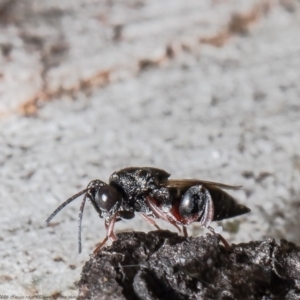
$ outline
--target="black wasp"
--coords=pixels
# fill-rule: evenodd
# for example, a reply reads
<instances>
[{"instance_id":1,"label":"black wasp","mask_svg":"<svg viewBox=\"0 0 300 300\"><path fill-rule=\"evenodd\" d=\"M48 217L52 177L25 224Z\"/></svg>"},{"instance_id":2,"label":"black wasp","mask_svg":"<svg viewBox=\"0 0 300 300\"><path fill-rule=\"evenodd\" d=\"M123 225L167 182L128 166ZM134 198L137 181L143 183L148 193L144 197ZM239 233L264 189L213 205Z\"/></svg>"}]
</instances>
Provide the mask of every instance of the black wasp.
<instances>
[{"instance_id":1,"label":"black wasp","mask_svg":"<svg viewBox=\"0 0 300 300\"><path fill-rule=\"evenodd\" d=\"M147 221L159 229L158 224L151 218L159 218L173 225L180 231L180 224L183 228L184 235L187 236L186 226L194 222L198 222L205 227L209 227L210 222L217 221L241 215L251 211L250 209L238 203L233 197L226 193L223 189L229 189L236 190L241 187L227 185L220 183L190 179L169 179L170 174L163 170L157 168L145 167L130 167L115 172L110 176L109 184L97 179L90 182L86 188L73 196L60 205L49 217L45 223L45 227L49 223L58 212L75 199L81 195L85 194L80 207L78 222L78 248L81 253L81 228L82 216L86 200L89 199L100 218L104 218L104 222L107 233L105 238L95 251L99 250L107 241L108 239L115 240L114 227L115 223L123 219L131 219L135 216L135 212L139 212Z\"/></svg>"}]
</instances>

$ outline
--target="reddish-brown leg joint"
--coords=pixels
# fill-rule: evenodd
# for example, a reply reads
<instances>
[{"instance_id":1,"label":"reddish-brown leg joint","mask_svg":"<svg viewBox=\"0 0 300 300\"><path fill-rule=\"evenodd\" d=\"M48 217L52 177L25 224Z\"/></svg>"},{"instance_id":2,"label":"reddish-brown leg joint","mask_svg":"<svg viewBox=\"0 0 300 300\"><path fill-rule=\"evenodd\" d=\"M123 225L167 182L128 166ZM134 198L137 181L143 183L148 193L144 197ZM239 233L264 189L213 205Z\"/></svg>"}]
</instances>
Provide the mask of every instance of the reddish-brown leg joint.
<instances>
[{"instance_id":1,"label":"reddish-brown leg joint","mask_svg":"<svg viewBox=\"0 0 300 300\"><path fill-rule=\"evenodd\" d=\"M148 206L149 206L153 213L157 218L160 218L176 227L179 232L181 232L181 228L176 224L176 219L171 217L171 215L169 215L164 212L153 202L150 196L146 197L146 202Z\"/></svg>"},{"instance_id":2,"label":"reddish-brown leg joint","mask_svg":"<svg viewBox=\"0 0 300 300\"><path fill-rule=\"evenodd\" d=\"M108 237L113 241L117 240L117 239L113 231L111 231L111 236ZM107 232L107 236L108 234L110 222L109 223L105 222L105 228ZM113 225L114 227L114 224Z\"/></svg>"},{"instance_id":3,"label":"reddish-brown leg joint","mask_svg":"<svg viewBox=\"0 0 300 300\"><path fill-rule=\"evenodd\" d=\"M103 247L108 240L108 239L112 239L110 240L115 241L117 239L113 231L114 230L114 226L116 222L116 218L118 214L119 213L115 213L111 219L109 220L108 225L105 221L105 227L107 231L107 234L104 240L97 246L93 252L95 254Z\"/></svg>"},{"instance_id":4,"label":"reddish-brown leg joint","mask_svg":"<svg viewBox=\"0 0 300 300\"><path fill-rule=\"evenodd\" d=\"M215 232L213 228L210 226L206 227L214 234L218 236L226 249L228 250L230 247L229 243L228 243L224 237L220 234Z\"/></svg>"},{"instance_id":5,"label":"reddish-brown leg joint","mask_svg":"<svg viewBox=\"0 0 300 300\"><path fill-rule=\"evenodd\" d=\"M185 225L181 226L183 227L183 231L184 237L188 237L188 234L187 229Z\"/></svg>"},{"instance_id":6,"label":"reddish-brown leg joint","mask_svg":"<svg viewBox=\"0 0 300 300\"><path fill-rule=\"evenodd\" d=\"M142 217L149 223L154 226L159 230L161 230L161 229L153 219L144 214L141 214Z\"/></svg>"}]
</instances>

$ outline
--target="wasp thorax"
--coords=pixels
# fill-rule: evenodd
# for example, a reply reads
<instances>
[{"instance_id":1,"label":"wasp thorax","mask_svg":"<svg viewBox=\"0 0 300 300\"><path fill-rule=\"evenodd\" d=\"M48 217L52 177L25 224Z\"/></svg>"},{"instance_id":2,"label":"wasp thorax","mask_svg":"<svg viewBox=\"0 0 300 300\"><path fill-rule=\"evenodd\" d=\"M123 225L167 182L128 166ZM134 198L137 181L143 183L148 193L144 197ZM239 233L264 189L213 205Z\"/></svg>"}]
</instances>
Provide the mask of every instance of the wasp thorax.
<instances>
[{"instance_id":1,"label":"wasp thorax","mask_svg":"<svg viewBox=\"0 0 300 300\"><path fill-rule=\"evenodd\" d=\"M114 187L110 185L104 185L106 186L102 186L96 193L95 196L95 200L97 204L101 210L110 211L116 203L120 202L122 199L122 197L118 190Z\"/></svg>"},{"instance_id":2,"label":"wasp thorax","mask_svg":"<svg viewBox=\"0 0 300 300\"><path fill-rule=\"evenodd\" d=\"M206 199L205 194L201 185L197 186L194 186L190 188L186 191L182 197L179 207L179 212L182 218L189 218L201 214L205 208Z\"/></svg>"}]
</instances>

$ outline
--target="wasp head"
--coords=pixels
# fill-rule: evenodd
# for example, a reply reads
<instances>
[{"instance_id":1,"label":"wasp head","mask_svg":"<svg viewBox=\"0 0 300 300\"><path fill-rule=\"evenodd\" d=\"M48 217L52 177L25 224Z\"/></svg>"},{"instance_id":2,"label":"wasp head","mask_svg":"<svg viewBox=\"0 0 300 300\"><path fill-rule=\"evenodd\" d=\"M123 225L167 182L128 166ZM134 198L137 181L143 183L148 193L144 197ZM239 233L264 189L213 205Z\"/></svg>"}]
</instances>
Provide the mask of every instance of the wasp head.
<instances>
[{"instance_id":1,"label":"wasp head","mask_svg":"<svg viewBox=\"0 0 300 300\"><path fill-rule=\"evenodd\" d=\"M98 212L99 216L108 219L117 211L120 206L122 202L122 196L118 189L111 185L109 185L99 180L94 180L88 185L86 194L89 199L97 212Z\"/></svg>"},{"instance_id":2,"label":"wasp head","mask_svg":"<svg viewBox=\"0 0 300 300\"><path fill-rule=\"evenodd\" d=\"M81 229L82 219L85 203L87 198L89 199L94 208L98 212L99 217L104 218L107 220L116 212L117 212L122 202L122 196L118 190L113 186L107 184L100 180L93 180L88 184L87 188L74 195L61 204L48 218L45 222L45 228L55 216L60 211L67 205L80 196L84 194L83 200L82 200L79 212L78 221L78 246L79 254L81 251Z\"/></svg>"}]
</instances>

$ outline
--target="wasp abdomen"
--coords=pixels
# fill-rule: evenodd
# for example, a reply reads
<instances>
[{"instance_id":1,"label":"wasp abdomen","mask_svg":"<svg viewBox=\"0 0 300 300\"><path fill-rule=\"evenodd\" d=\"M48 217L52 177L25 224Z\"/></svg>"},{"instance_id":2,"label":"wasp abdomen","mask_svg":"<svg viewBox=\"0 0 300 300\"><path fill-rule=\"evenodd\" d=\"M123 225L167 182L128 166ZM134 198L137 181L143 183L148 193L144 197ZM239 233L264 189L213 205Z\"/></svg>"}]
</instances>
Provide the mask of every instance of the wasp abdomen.
<instances>
[{"instance_id":1,"label":"wasp abdomen","mask_svg":"<svg viewBox=\"0 0 300 300\"><path fill-rule=\"evenodd\" d=\"M240 204L231 196L224 191L218 188L214 187L208 187L208 189L211 195L213 201L214 207L214 214L213 221L217 221L237 216L250 212L250 209L245 206Z\"/></svg>"}]
</instances>

